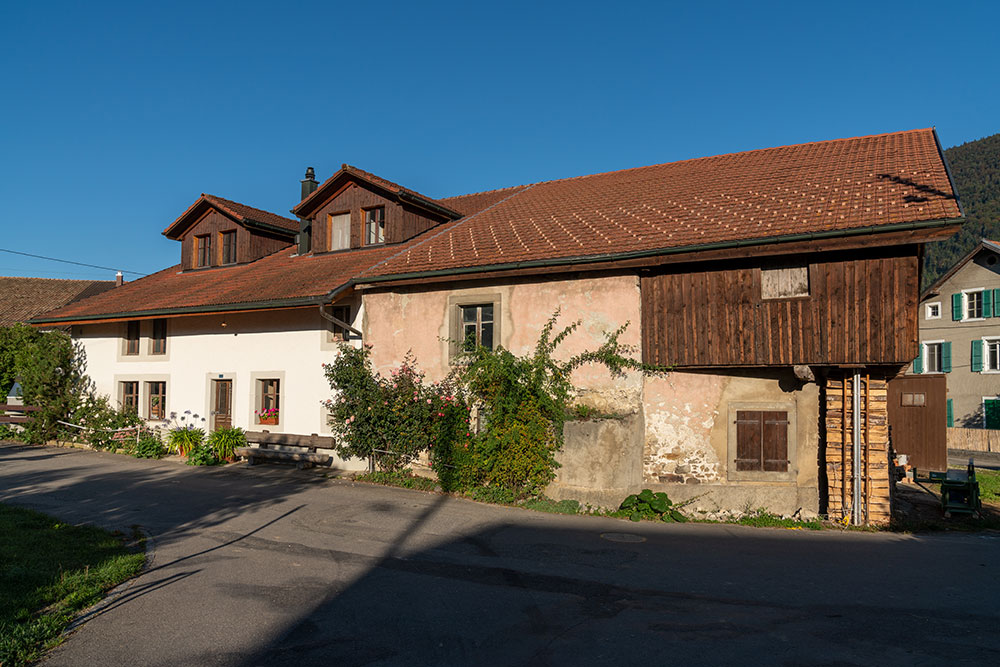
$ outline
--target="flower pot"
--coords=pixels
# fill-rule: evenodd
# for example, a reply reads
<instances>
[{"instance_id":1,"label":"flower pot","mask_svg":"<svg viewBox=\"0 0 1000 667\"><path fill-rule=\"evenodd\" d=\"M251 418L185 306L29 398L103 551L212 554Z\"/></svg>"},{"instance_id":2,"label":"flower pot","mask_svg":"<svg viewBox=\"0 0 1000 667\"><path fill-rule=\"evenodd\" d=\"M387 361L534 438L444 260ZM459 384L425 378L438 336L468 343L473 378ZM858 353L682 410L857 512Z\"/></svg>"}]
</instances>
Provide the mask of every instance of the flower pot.
<instances>
[{"instance_id":1,"label":"flower pot","mask_svg":"<svg viewBox=\"0 0 1000 667\"><path fill-rule=\"evenodd\" d=\"M278 425L278 417L258 417L258 423L262 425Z\"/></svg>"}]
</instances>

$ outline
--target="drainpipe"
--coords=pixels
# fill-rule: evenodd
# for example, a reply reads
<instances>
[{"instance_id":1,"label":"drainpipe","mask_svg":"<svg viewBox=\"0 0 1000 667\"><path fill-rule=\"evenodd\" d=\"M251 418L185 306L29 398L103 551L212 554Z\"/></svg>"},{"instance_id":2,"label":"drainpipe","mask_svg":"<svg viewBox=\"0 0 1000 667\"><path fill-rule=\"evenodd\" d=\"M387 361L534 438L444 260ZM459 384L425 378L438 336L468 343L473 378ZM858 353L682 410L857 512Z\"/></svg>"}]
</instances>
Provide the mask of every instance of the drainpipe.
<instances>
[{"instance_id":1,"label":"drainpipe","mask_svg":"<svg viewBox=\"0 0 1000 667\"><path fill-rule=\"evenodd\" d=\"M852 459L852 524L857 525L861 523L861 513L860 509L861 495L861 470L859 463L861 454L860 439L861 432L860 425L861 416L860 401L860 373L855 372L853 379L852 402L852 434L853 438Z\"/></svg>"}]
</instances>

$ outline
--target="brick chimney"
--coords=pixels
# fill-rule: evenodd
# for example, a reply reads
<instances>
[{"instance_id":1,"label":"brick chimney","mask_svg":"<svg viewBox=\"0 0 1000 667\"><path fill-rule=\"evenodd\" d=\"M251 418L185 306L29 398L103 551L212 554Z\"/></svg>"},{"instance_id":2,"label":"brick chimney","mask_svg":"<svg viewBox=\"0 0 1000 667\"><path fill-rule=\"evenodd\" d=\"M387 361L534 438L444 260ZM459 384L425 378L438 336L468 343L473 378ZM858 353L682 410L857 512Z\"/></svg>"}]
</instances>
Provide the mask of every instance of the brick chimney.
<instances>
[{"instance_id":1,"label":"brick chimney","mask_svg":"<svg viewBox=\"0 0 1000 667\"><path fill-rule=\"evenodd\" d=\"M122 286L124 282L123 275L122 271L117 271L116 276L115 286L118 287Z\"/></svg>"}]
</instances>

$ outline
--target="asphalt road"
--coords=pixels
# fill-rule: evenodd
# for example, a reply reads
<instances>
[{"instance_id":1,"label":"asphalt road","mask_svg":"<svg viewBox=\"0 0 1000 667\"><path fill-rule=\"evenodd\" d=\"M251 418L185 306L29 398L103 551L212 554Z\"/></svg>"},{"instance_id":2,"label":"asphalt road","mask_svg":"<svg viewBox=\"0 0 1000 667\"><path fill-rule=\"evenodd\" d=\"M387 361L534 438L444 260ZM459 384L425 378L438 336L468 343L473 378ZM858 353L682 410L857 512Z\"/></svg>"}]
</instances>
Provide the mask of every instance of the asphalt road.
<instances>
[{"instance_id":1,"label":"asphalt road","mask_svg":"<svg viewBox=\"0 0 1000 667\"><path fill-rule=\"evenodd\" d=\"M42 510L70 521L119 528L141 525L153 539L153 557L148 569L99 609L44 661L43 665L463 665L724 664L863 665L998 664L1000 658L1000 535L911 535L774 530L715 525L659 525L586 517L566 517L478 504L441 495L351 483L279 466L200 468L84 451L0 445L0 501Z\"/></svg>"}]
</instances>

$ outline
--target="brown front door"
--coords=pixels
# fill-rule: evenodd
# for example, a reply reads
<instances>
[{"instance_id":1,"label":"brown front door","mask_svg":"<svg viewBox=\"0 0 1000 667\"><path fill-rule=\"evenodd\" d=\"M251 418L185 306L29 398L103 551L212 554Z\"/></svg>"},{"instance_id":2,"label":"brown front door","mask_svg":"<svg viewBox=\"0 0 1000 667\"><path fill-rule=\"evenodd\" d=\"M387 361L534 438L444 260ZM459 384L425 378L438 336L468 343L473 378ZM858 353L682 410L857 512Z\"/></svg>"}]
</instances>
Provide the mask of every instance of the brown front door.
<instances>
[{"instance_id":1,"label":"brown front door","mask_svg":"<svg viewBox=\"0 0 1000 667\"><path fill-rule=\"evenodd\" d=\"M898 454L906 454L910 464L920 469L943 471L947 470L946 377L943 373L933 375L903 376L890 380L888 387L888 418L893 449Z\"/></svg>"},{"instance_id":2,"label":"brown front door","mask_svg":"<svg viewBox=\"0 0 1000 667\"><path fill-rule=\"evenodd\" d=\"M213 380L214 410L213 430L217 430L221 428L230 428L232 425L232 380Z\"/></svg>"}]
</instances>

